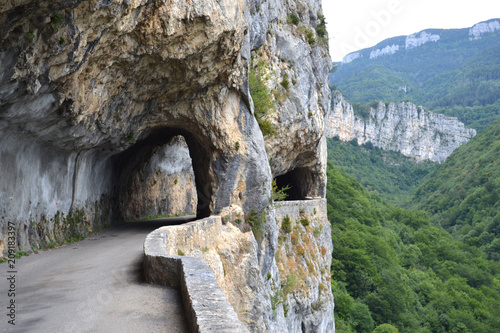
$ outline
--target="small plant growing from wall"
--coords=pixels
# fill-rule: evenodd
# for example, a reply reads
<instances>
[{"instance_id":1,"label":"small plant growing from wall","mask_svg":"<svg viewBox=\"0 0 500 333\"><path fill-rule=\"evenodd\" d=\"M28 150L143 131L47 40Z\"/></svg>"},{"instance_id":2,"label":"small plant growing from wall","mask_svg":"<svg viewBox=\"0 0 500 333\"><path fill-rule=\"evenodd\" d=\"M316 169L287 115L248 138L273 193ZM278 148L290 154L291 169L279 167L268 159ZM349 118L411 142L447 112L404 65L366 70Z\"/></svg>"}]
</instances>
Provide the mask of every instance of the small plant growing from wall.
<instances>
[{"instance_id":1,"label":"small plant growing from wall","mask_svg":"<svg viewBox=\"0 0 500 333\"><path fill-rule=\"evenodd\" d=\"M293 292L298 285L299 283L299 281L296 275L292 273L289 273L281 283L281 286L285 295L285 296Z\"/></svg>"},{"instance_id":2,"label":"small plant growing from wall","mask_svg":"<svg viewBox=\"0 0 500 333\"><path fill-rule=\"evenodd\" d=\"M289 79L288 75L289 74L285 72L282 79L281 83L280 83L285 90L288 91L289 91L290 87Z\"/></svg>"},{"instance_id":3,"label":"small plant growing from wall","mask_svg":"<svg viewBox=\"0 0 500 333\"><path fill-rule=\"evenodd\" d=\"M134 134L135 133L131 132L127 135L126 140L127 142L131 142L134 141Z\"/></svg>"},{"instance_id":4,"label":"small plant growing from wall","mask_svg":"<svg viewBox=\"0 0 500 333\"><path fill-rule=\"evenodd\" d=\"M303 34L310 45L313 46L316 41L314 33L311 29L309 29L304 26L300 26L299 29L299 31Z\"/></svg>"},{"instance_id":5,"label":"small plant growing from wall","mask_svg":"<svg viewBox=\"0 0 500 333\"><path fill-rule=\"evenodd\" d=\"M30 29L26 34L26 38L29 43L32 43L34 41L35 37L35 31L34 31Z\"/></svg>"},{"instance_id":6,"label":"small plant growing from wall","mask_svg":"<svg viewBox=\"0 0 500 333\"><path fill-rule=\"evenodd\" d=\"M316 27L316 33L319 38L319 39L322 44L327 45L328 43L328 33L326 27L326 21L325 17L321 14L318 14L319 23Z\"/></svg>"},{"instance_id":7,"label":"small plant growing from wall","mask_svg":"<svg viewBox=\"0 0 500 333\"><path fill-rule=\"evenodd\" d=\"M304 247L300 244L298 244L295 248L295 250L297 254L302 256L305 255L305 251Z\"/></svg>"},{"instance_id":8,"label":"small plant growing from wall","mask_svg":"<svg viewBox=\"0 0 500 333\"><path fill-rule=\"evenodd\" d=\"M295 14L293 13L288 16L287 21L289 24L293 24L297 26L299 25L300 21L299 17Z\"/></svg>"},{"instance_id":9,"label":"small plant growing from wall","mask_svg":"<svg viewBox=\"0 0 500 333\"><path fill-rule=\"evenodd\" d=\"M276 180L277 179L273 179L272 184L272 200L277 201L282 201L287 199L288 195L286 192L292 187L289 185L287 185L279 189Z\"/></svg>"},{"instance_id":10,"label":"small plant growing from wall","mask_svg":"<svg viewBox=\"0 0 500 333\"><path fill-rule=\"evenodd\" d=\"M310 222L306 217L304 217L300 219L299 222L305 227L309 226Z\"/></svg>"},{"instance_id":11,"label":"small plant growing from wall","mask_svg":"<svg viewBox=\"0 0 500 333\"><path fill-rule=\"evenodd\" d=\"M289 216L287 215L283 218L281 228L283 232L287 233L291 233L292 229L291 224L291 220Z\"/></svg>"},{"instance_id":12,"label":"small plant growing from wall","mask_svg":"<svg viewBox=\"0 0 500 333\"><path fill-rule=\"evenodd\" d=\"M55 12L51 17L51 23L55 30L59 29L61 24L63 20L63 18L59 12Z\"/></svg>"},{"instance_id":13,"label":"small plant growing from wall","mask_svg":"<svg viewBox=\"0 0 500 333\"><path fill-rule=\"evenodd\" d=\"M254 210L253 210L247 215L246 220L246 221L251 227L251 229L254 234L255 238L258 239L262 238L263 234L263 227L266 221L266 213L264 209L260 214Z\"/></svg>"}]
</instances>

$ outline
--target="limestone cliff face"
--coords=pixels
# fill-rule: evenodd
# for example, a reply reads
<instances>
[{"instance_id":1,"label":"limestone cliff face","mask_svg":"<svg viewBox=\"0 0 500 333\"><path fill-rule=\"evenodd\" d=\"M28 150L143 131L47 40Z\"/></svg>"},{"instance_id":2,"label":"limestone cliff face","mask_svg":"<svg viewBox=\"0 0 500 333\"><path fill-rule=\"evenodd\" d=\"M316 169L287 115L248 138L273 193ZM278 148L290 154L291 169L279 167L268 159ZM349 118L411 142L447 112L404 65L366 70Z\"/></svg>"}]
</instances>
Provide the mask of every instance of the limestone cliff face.
<instances>
[{"instance_id":1,"label":"limestone cliff face","mask_svg":"<svg viewBox=\"0 0 500 333\"><path fill-rule=\"evenodd\" d=\"M480 36L487 34L500 30L500 21L496 20L490 20L490 21L478 23L469 29L469 33L470 39L478 39L482 37Z\"/></svg>"},{"instance_id":2,"label":"limestone cliff face","mask_svg":"<svg viewBox=\"0 0 500 333\"><path fill-rule=\"evenodd\" d=\"M103 0L13 0L0 4L0 214L0 250L7 255L6 232L8 223L14 224L17 235L16 250L31 251L71 237L80 236L125 219L194 209L199 217L208 216L232 205L239 207L245 216L254 212L263 212L262 234L256 238L246 229L244 238L254 238L250 247L254 276L253 281L244 281L240 273L233 273L238 286L246 285L253 290L234 306L248 317L248 327L255 332L281 332L288 328L284 312L272 313L272 289L266 278L270 271L276 284L281 284L276 256L279 231L270 197L273 176L293 184L296 198L325 195L325 159L324 116L329 108L327 81L330 68L327 46L317 42L315 27L320 21L320 0L241 0L193 1ZM254 104L249 91L248 74L252 56L267 58L270 89L278 90L286 76L290 82L289 91L278 91L274 111L266 116L276 129L275 135L264 137L254 116ZM311 301L303 296L293 321L299 323L304 317L303 328L308 332L320 326L325 333L333 327L332 299L323 307L311 307ZM186 161L186 146L175 144L179 135L186 141L193 171L169 173L176 158ZM299 17L300 25L288 24L287 19L293 13ZM176 201L180 185L185 186L182 201Z\"/></svg>"},{"instance_id":3,"label":"limestone cliff face","mask_svg":"<svg viewBox=\"0 0 500 333\"><path fill-rule=\"evenodd\" d=\"M340 92L335 91L332 98L332 108L326 119L326 137L333 137L337 136L344 141L357 140L359 144L370 142L375 146L388 150L398 151L407 156L413 157L417 160L428 160L443 162L452 152L456 148L470 140L477 132L473 129L465 128L464 124L455 118L433 113L406 101L399 104L391 103L386 105L381 101L376 108L371 108L367 120L355 115L352 105L344 98Z\"/></svg>"},{"instance_id":4,"label":"limestone cliff face","mask_svg":"<svg viewBox=\"0 0 500 333\"><path fill-rule=\"evenodd\" d=\"M324 196L326 180L325 171L326 151L323 138L324 116L327 112L330 104L328 83L324 80L331 68L330 58L326 46L319 36L314 35L314 42L307 36L308 32L314 34L315 27L320 23L321 1L295 1L284 3L280 1L263 2L253 14L254 19L250 29L250 37L257 50L253 53L254 63L261 60L266 69L269 89L273 94L276 101L275 110L268 114L267 119L274 124L277 131L275 135L265 136L266 148L273 176L280 176L292 171L300 173L301 185L294 188L301 187L302 196ZM297 14L300 23L294 24L286 21L291 14Z\"/></svg>"}]
</instances>

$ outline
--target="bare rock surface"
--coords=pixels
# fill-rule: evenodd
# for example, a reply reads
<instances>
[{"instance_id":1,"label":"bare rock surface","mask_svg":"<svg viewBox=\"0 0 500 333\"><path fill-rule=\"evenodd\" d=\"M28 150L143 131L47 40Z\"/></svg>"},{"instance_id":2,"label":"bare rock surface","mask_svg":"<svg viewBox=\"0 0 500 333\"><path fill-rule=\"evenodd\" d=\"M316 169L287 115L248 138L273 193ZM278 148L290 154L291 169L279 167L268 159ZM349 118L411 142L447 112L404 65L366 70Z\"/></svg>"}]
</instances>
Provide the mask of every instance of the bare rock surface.
<instances>
[{"instance_id":1,"label":"bare rock surface","mask_svg":"<svg viewBox=\"0 0 500 333\"><path fill-rule=\"evenodd\" d=\"M326 119L326 137L333 137L338 136L340 140L345 141L356 139L359 145L370 142L375 146L383 149L401 152L404 155L412 157L418 161L423 160L429 160L439 162L443 162L456 148L470 140L477 132L473 129L465 128L464 124L455 118L433 113L408 102L387 104L380 102L375 108L371 107L366 119L355 114L352 105L344 98L340 92L336 91L332 98L332 108Z\"/></svg>"}]
</instances>

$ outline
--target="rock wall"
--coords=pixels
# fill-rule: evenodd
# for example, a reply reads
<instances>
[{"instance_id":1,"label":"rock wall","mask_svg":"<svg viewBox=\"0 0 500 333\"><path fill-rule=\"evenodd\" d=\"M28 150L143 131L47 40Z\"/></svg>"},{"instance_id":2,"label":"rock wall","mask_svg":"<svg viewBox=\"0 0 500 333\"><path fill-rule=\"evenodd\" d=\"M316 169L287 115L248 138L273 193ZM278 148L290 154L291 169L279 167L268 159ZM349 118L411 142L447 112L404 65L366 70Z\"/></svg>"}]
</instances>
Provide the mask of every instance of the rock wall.
<instances>
[{"instance_id":1,"label":"rock wall","mask_svg":"<svg viewBox=\"0 0 500 333\"><path fill-rule=\"evenodd\" d=\"M249 327L256 332L281 332L286 325L284 314L272 312L273 287L264 280L270 272L275 282L280 284L276 258L279 231L271 201L271 180L277 176L293 183L298 197L324 196L326 154L324 132L324 117L329 108L327 79L331 64L326 43L319 38L315 29L321 22L321 0L282 1L278 0L159 1L137 0L15 0L0 4L0 158L0 249L6 254L5 242L7 223L14 223L17 235L17 250L28 251L73 237L81 237L102 227L122 220L167 211L173 206L186 209L185 203L162 203L162 198L176 196L175 181L160 166L170 164L186 147L169 151L168 142L181 135L189 148L196 191L196 214L205 217L232 205L240 206L245 216L265 216L254 244L255 272L260 278L250 282L241 274L236 282L253 290L254 301L242 305L256 322ZM263 136L254 115L254 102L250 94L248 74L252 56L266 61L274 108L266 116L276 129L275 134ZM312 320L303 320L302 330L311 331ZM334 326L331 314L326 319L325 327ZM292 13L298 17L299 24L288 22ZM181 179L187 185L194 180L187 176ZM193 189L183 193L187 202ZM302 314L298 313L293 320L299 322ZM285 77L290 81L285 90Z\"/></svg>"},{"instance_id":2,"label":"rock wall","mask_svg":"<svg viewBox=\"0 0 500 333\"><path fill-rule=\"evenodd\" d=\"M1 193L0 209L4 219L16 223L21 240L19 248L26 251L31 249L29 238L22 235L37 234L39 238L52 240L52 227L34 228L38 221L54 219L58 212L70 215L77 211L84 211L92 230L121 219L128 213L120 210L119 193L124 192L135 170L149 158L154 150L170 141L175 135L182 135L188 144L193 163L198 202L197 214L204 217L234 201L249 209L259 209L268 203L269 190L262 190L262 184L271 177L265 152L263 137L252 114L248 95L246 71L249 56L243 52L250 19L248 7L230 1L214 3L176 1L167 3L143 1L12 1L4 7L0 17L2 31L0 92L1 96L0 127L4 135L0 139ZM97 205L104 201L108 203L102 210L106 212L100 221L94 217Z\"/></svg>"},{"instance_id":3,"label":"rock wall","mask_svg":"<svg viewBox=\"0 0 500 333\"><path fill-rule=\"evenodd\" d=\"M339 91L334 91L332 98L332 108L326 119L325 133L328 138L338 136L341 140L346 141L356 139L359 145L370 141L374 146L389 150L397 151L407 156L413 157L418 161L426 159L442 163L456 148L470 140L477 132L473 129L465 128L464 124L455 118L433 113L408 102L387 104L379 102L376 108L370 108L369 115L365 119L355 114L352 106L342 95Z\"/></svg>"},{"instance_id":4,"label":"rock wall","mask_svg":"<svg viewBox=\"0 0 500 333\"><path fill-rule=\"evenodd\" d=\"M324 78L328 77L331 65L326 42L314 32L315 28L321 22L321 1L295 1L283 3L279 1L263 2L253 15L254 20L250 29L250 37L257 50L253 54L254 64L261 60L266 70L268 86L276 102L274 110L267 115L267 119L275 126L277 134L266 136L265 142L273 177L283 175L293 170L301 169L303 174L314 175L314 180L307 182L308 176L298 177L305 180L299 184L305 195L316 196L325 196L326 145L323 139L324 117L328 111L330 103L328 86ZM298 24L291 23L289 17L293 14L298 16Z\"/></svg>"},{"instance_id":5,"label":"rock wall","mask_svg":"<svg viewBox=\"0 0 500 333\"><path fill-rule=\"evenodd\" d=\"M243 248L239 246L239 239L221 246L226 240L221 243L217 240L226 234L240 236L233 233L222 224L220 215L203 219L177 226L167 226L159 228L148 235L144 243L144 267L146 282L151 283L176 287L181 287L186 317L192 332L209 332L216 331L240 333L250 331L243 325L241 320L246 320L248 326L252 322L248 312L242 312L240 307L239 319L233 307L227 300L228 288L222 291L221 285L226 280L232 282L245 281L245 279L232 280L237 277L230 273L249 267L247 258L253 259L247 254L251 252L249 243L245 243ZM231 249L237 253L243 253L243 258L237 262L237 265L231 266L226 275L221 260L223 256L220 251L225 251L226 245L232 245ZM239 293L247 300L254 295L247 285L243 285ZM255 285L259 285L259 276L257 266L253 265L251 272L255 273L250 277ZM251 241L251 237L246 237L250 243L255 244L255 240ZM262 326L262 318L256 318L260 322Z\"/></svg>"}]
</instances>

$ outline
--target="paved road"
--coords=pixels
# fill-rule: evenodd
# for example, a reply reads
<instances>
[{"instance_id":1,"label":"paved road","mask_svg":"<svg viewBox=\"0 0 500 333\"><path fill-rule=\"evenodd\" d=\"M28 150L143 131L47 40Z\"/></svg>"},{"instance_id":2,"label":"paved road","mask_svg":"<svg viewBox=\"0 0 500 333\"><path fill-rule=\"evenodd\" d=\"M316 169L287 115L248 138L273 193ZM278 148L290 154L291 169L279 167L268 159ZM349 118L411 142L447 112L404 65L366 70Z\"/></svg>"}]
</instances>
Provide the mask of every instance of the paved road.
<instances>
[{"instance_id":1,"label":"paved road","mask_svg":"<svg viewBox=\"0 0 500 333\"><path fill-rule=\"evenodd\" d=\"M163 225L184 223L187 218L177 218L158 221L133 222L121 224L79 242L63 246L57 249L41 252L16 260L15 300L16 308L16 326L8 325L7 307L10 299L8 295L9 283L6 263L0 264L0 332L34 332L38 333L95 332L154 332L183 333L188 331L183 313L180 293L178 289L150 285L144 282L142 267L143 240L149 232Z\"/></svg>"}]
</instances>

